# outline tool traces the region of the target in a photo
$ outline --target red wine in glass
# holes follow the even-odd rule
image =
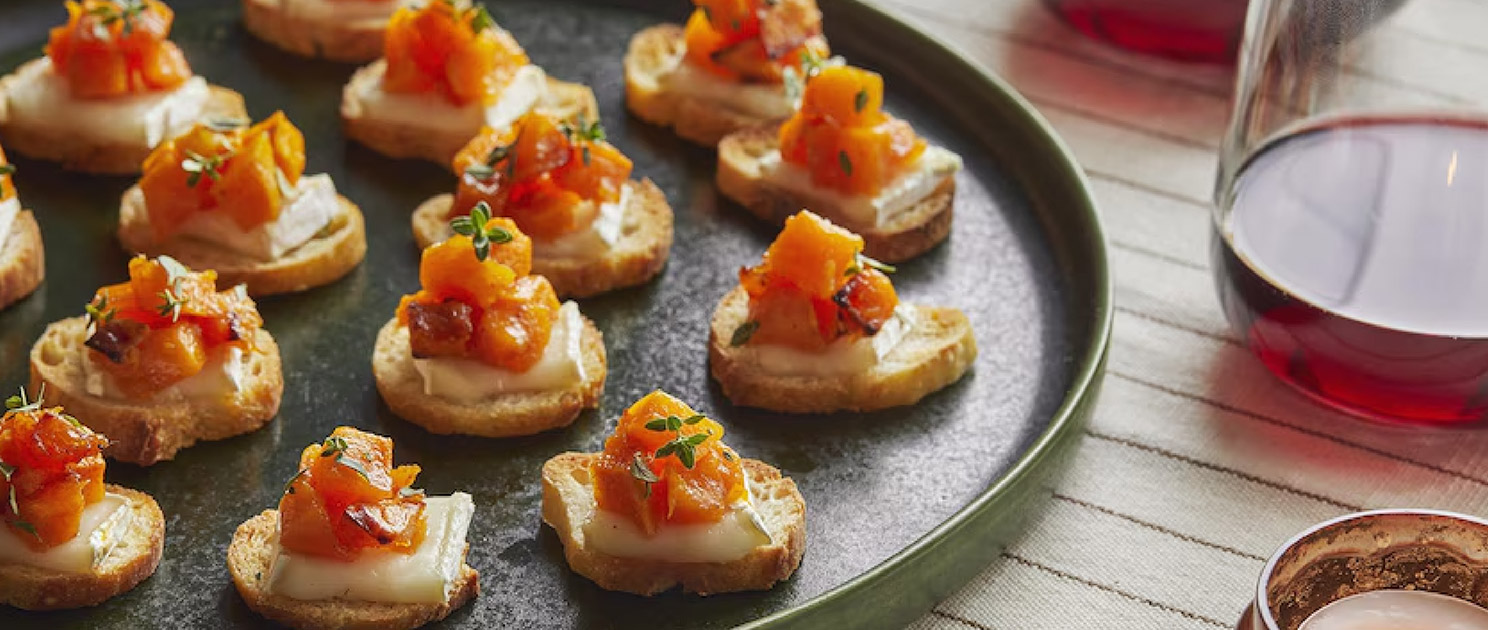
[[[1226,63],[1234,60],[1243,31],[1247,6],[1247,0],[1044,0],[1047,5],[1070,24],[1090,36],[1128,49],[1186,61]]]
[[[1428,423],[1479,422],[1488,410],[1488,122],[1425,118],[1351,119],[1286,137],[1253,154],[1231,189],[1229,211],[1219,223],[1213,250],[1218,290],[1227,315],[1245,342],[1274,374],[1322,401],[1370,417]]]

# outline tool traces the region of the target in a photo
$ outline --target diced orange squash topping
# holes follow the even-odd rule
[[[787,219],[784,228],[765,254],[760,265],[741,269],[739,281],[750,297],[749,321],[754,331],[747,336],[747,342],[784,345],[807,351],[819,351],[840,337],[873,335],[891,318],[899,301],[889,278],[861,255],[864,242],[862,238],[808,211],[803,211]]]
[[[287,485],[279,505],[280,545],[291,553],[329,558],[344,561],[355,561],[364,551],[373,549],[408,554],[417,551],[426,533],[425,498],[422,492],[410,488],[421,469],[415,465],[393,467],[393,442],[389,438],[343,426],[336,428],[324,442],[307,446],[302,452],[299,470]]]
[[[305,167],[305,148],[303,135],[281,111],[251,127],[218,124],[198,125],[183,135],[158,145],[147,158],[139,185],[144,195],[152,229],[158,239],[164,240],[175,234],[184,223],[200,212],[225,212],[245,231],[277,219],[285,204],[285,192],[280,184],[297,185]]]
[[[473,238],[458,234],[423,251],[420,266],[421,291],[403,298],[396,313],[400,323],[409,328],[413,353],[420,357],[462,357],[475,359],[497,368],[518,372],[526,371],[542,359],[561,305],[548,279],[531,275],[531,241],[511,219],[500,217],[483,222],[485,231],[497,230],[510,238],[504,243],[491,242],[485,259],[478,257]],[[462,305],[451,310],[450,304]]]
[[[883,79],[877,73],[849,66],[832,66],[823,69],[807,81],[800,110],[782,125],[778,135],[783,161],[807,168],[814,184],[846,194],[875,196],[887,185],[916,165],[927,145],[907,123],[883,113]]]
[[[134,93],[175,89],[191,77],[192,72],[179,48],[167,39],[174,17],[173,11],[158,0],[69,0],[66,5],[69,16],[67,24],[52,29],[46,51],[55,69],[67,82],[73,97],[88,99],[112,98]]]
[[[496,24],[481,5],[472,5],[466,0],[425,2],[421,7],[402,7],[392,16],[386,29],[384,50],[387,66],[382,88],[391,93],[439,92],[453,105],[462,106],[468,103],[490,104],[496,100],[521,67],[531,64],[526,53],[510,34]]]
[[[0,148],[0,202],[6,201],[16,197],[16,191],[13,180],[14,167],[8,161],[2,148]]]
[[[605,140],[602,126],[582,120],[568,122],[534,111],[518,119],[510,128],[498,131],[486,127],[457,154],[452,165],[461,176],[449,217],[466,216],[479,202],[485,202],[495,215],[512,218],[523,232],[538,240],[551,240],[588,228],[598,216],[600,205],[618,201],[634,167],[630,160]]]
[[[0,483],[0,521],[33,550],[41,552],[71,540],[78,535],[83,511],[88,506],[101,500],[105,494],[103,449],[109,440],[87,428],[58,408],[42,408],[40,401],[32,404],[14,398],[10,408],[0,419]]]
[[[717,522],[748,494],[740,456],[720,441],[725,431],[720,424],[703,416],[675,397],[658,390],[637,401],[619,419],[615,432],[606,440],[604,450],[592,468],[598,508],[630,518],[649,536],[667,525],[685,525]],[[641,478],[641,469],[649,472],[654,481]]]
[[[251,351],[256,331],[264,324],[254,302],[241,290],[216,291],[216,271],[193,272],[167,256],[152,260],[140,255],[129,262],[130,281],[100,288],[89,306],[90,329],[88,361],[109,374],[126,397],[145,398],[201,372],[216,347],[235,346]]]
[[[684,28],[687,60],[699,67],[730,80],[780,84],[784,80],[786,67],[800,69],[807,54],[823,59],[831,54],[822,32],[821,14],[814,0],[693,0],[697,7]]]

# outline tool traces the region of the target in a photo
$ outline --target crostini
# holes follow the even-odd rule
[[[0,149],[0,311],[29,295],[37,289],[45,278],[45,258],[42,238],[34,214],[22,207],[13,179],[15,167],[8,162],[3,149]]]
[[[30,386],[78,413],[88,426],[111,437],[107,456],[143,466],[170,459],[181,449],[203,440],[219,440],[256,430],[276,416],[284,390],[280,354],[255,305],[241,287],[219,292],[214,271],[194,272],[167,256],[151,259],[139,256],[129,262],[129,281],[99,289],[83,315],[50,324],[30,352]]]
[[[109,441],[57,407],[45,407],[42,400],[29,401],[25,391],[9,398],[0,426],[0,497],[0,558],[0,604],[30,610],[54,610],[92,606],[128,591],[153,574],[162,556],[165,522],[161,510],[151,495],[104,483],[105,462],[102,453]]]
[[[926,143],[907,123],[883,112],[883,78],[874,72],[840,64],[809,69],[800,110],[781,126],[763,126],[737,132],[720,142],[717,182],[720,191],[764,220],[779,223],[804,206],[863,236],[867,255],[888,262],[899,262],[918,256],[946,239],[951,230],[957,173],[962,169],[962,158],[947,149]]]
[[[294,628],[404,630],[440,620],[479,594],[479,573],[465,562],[468,550],[467,533],[475,509],[471,496],[462,492],[431,498],[411,486],[421,469],[415,465],[393,466],[393,440],[343,425],[321,443],[308,445],[302,452],[298,472],[288,481],[276,510],[266,510],[239,525],[228,547],[227,563],[234,584],[247,605],[260,615]]]
[[[385,28],[390,18],[398,8],[413,5],[416,0],[242,0],[244,27],[259,38],[279,48],[298,55],[342,62],[370,62],[382,54]]]
[[[161,144],[146,160],[141,181],[122,196],[118,237],[126,250],[151,256],[168,255],[193,268],[214,269],[223,287],[245,285],[250,295],[258,296],[301,291],[337,281],[363,261],[367,249],[363,214],[356,205],[338,194],[329,174],[305,175],[304,135],[279,111],[272,116],[251,128],[246,121],[220,121],[194,127],[184,135]]]
[[[553,79],[532,62],[510,33],[498,26],[482,5],[463,0],[428,1],[420,8],[402,7],[392,16],[385,33],[384,58],[357,70],[343,90],[341,114],[347,136],[388,157],[424,159],[448,166],[458,151],[485,126],[502,130],[528,111],[537,110],[568,120],[582,114],[592,120],[598,118],[598,107],[593,92],[586,86]]]
[[[243,97],[230,90],[212,85],[193,73],[180,49],[167,39],[175,14],[160,0],[69,0],[66,5],[70,17],[66,25],[52,29],[44,57],[27,63],[0,81],[0,134],[12,149],[31,158],[60,162],[67,168],[87,172],[118,174],[136,173],[152,148],[203,120],[245,118]]]
[[[805,210],[788,219],[760,265],[740,270],[740,285],[724,297],[715,310],[710,327],[710,361],[712,374],[734,404],[793,413],[825,413],[842,410],[865,411],[908,405],[959,380],[973,363],[978,351],[968,317],[958,309],[901,304],[887,273],[893,268],[863,256],[863,239]]]
[[[624,63],[627,105],[631,112],[649,123],[673,128],[682,138],[711,147],[734,131],[789,118],[796,104],[791,85],[800,79],[804,60],[811,58],[824,59],[831,53],[822,31],[822,17],[815,0],[693,0],[697,7],[684,27],[666,23],[642,30],[631,39]]]
[[[453,236],[449,220],[467,215],[479,203],[486,202],[496,216],[510,217],[533,241],[533,272],[549,279],[559,297],[585,297],[647,282],[659,273],[668,259],[673,237],[673,213],[663,193],[651,180],[629,181],[633,162],[606,141],[603,127],[582,117],[575,121],[564,121],[533,111],[502,131],[486,128],[455,157],[454,169],[462,175],[455,194],[441,194],[421,204],[412,217],[414,235],[421,248]]]
[[[572,301],[560,303],[550,281],[532,272],[532,241],[509,218],[491,218],[483,201],[468,216],[453,221],[456,235],[423,251],[419,273],[422,290],[403,298],[394,317],[378,333],[373,359],[373,372],[380,395],[395,414],[434,433],[500,437],[526,435],[569,425],[583,409],[596,407],[608,372],[602,334]]]
[[[655,390],[625,411],[601,453],[562,453],[545,462],[542,472],[542,519],[559,534],[570,568],[606,589],[650,596],[680,586],[684,591],[703,595],[770,588],[795,573],[805,549],[805,503],[794,482],[766,463],[741,457],[722,442],[723,427],[667,393]]]

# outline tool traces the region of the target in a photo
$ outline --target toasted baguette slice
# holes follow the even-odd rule
[[[437,434],[461,434],[495,438],[528,435],[569,425],[585,409],[597,406],[607,375],[606,355],[601,332],[585,317],[582,337],[583,363],[585,379],[563,390],[511,393],[476,403],[449,400],[425,395],[422,377],[416,369],[410,352],[408,328],[399,325],[396,318],[387,323],[378,334],[373,357],[373,372],[381,397],[396,415]]]
[[[212,269],[217,271],[219,288],[245,284],[250,295],[259,296],[302,291],[334,282],[349,273],[364,260],[367,248],[364,219],[359,208],[344,197],[338,196],[341,212],[314,238],[277,260],[264,262],[244,256],[215,244],[190,238],[177,237],[156,243],[142,191],[136,185],[125,193],[122,200],[118,236],[124,249],[152,257],[167,254],[193,269]]]
[[[248,606],[260,615],[290,627],[305,630],[405,630],[419,627],[444,618],[479,594],[479,573],[467,564],[462,564],[460,576],[446,602],[435,604],[367,602],[336,599],[315,601],[299,600],[267,592],[268,580],[278,547],[278,510],[266,510],[241,524],[236,530],[228,548],[227,563],[234,585]]]
[[[574,258],[545,256],[542,243],[534,242],[533,273],[548,277],[559,297],[583,298],[622,288],[643,284],[657,275],[666,264],[673,241],[673,212],[664,194],[649,178],[640,182],[631,181],[631,195],[622,223],[621,236],[615,247],[594,258]],[[454,195],[442,194],[427,200],[415,212],[411,220],[416,241],[422,249],[454,235],[447,220]]]
[[[5,138],[5,146],[31,158],[62,163],[63,167],[75,171],[103,174],[136,174],[141,172],[143,162],[154,147],[143,144],[122,144],[112,141],[102,141],[76,130],[59,131],[55,129],[30,127],[15,120],[9,114],[9,91],[15,88],[26,67],[43,61],[38,59],[27,63],[15,72],[0,79],[0,137]],[[209,85],[210,95],[199,120],[222,119],[248,119],[243,97],[230,89]]]
[[[710,147],[716,146],[724,137],[739,130],[775,121],[750,114],[731,107],[727,102],[703,99],[674,93],[666,89],[668,75],[675,71],[685,52],[684,28],[675,24],[659,24],[640,31],[631,39],[624,61],[627,106],[633,114],[645,121],[659,126],[670,127],[681,137],[698,144]]]
[[[373,61],[383,54],[384,35],[389,16],[345,19],[311,19],[291,7],[306,0],[243,0],[243,21],[246,29],[259,38],[279,48],[298,55],[340,62],[361,63]]]
[[[163,552],[165,521],[161,510],[155,500],[145,493],[108,484],[106,491],[126,497],[134,514],[132,524],[102,564],[93,568],[91,573],[68,573],[26,565],[0,563],[0,604],[28,610],[57,610],[94,606],[132,589],[155,572]]]
[[[0,309],[3,309],[27,296],[37,289],[45,278],[45,265],[43,241],[33,213],[27,210],[23,210],[16,215],[8,235],[0,235]]]
[[[357,70],[343,90],[341,113],[346,136],[388,157],[430,160],[450,169],[454,157],[481,129],[471,129],[467,132],[453,133],[420,126],[380,120],[368,116],[360,95],[366,86],[378,81],[385,74],[386,60],[381,59]],[[547,77],[547,93],[536,105],[535,110],[568,120],[582,114],[590,120],[598,120],[599,112],[597,101],[591,89],[586,86]],[[441,112],[429,112],[429,116],[439,116]]]
[[[710,327],[710,363],[713,376],[721,385],[726,396],[735,404],[790,413],[828,413],[836,411],[869,411],[914,404],[922,398],[959,380],[971,366],[978,354],[969,319],[960,310],[951,308],[914,306],[915,326],[899,343],[868,372],[853,375],[827,376],[777,375],[765,372],[745,347],[732,347],[731,342],[734,331],[748,319],[748,295],[740,286],[725,296],[716,309]]]
[[[790,577],[798,567],[805,550],[805,503],[793,480],[783,477],[779,470],[759,460],[743,459],[742,464],[752,492],[755,507],[772,537],[772,543],[757,548],[738,560],[725,563],[673,562],[617,557],[597,551],[588,545],[583,529],[595,512],[594,482],[590,471],[599,454],[569,452],[557,455],[546,462],[542,471],[542,519],[556,531],[562,541],[570,568],[607,590],[627,592],[647,596],[664,592],[680,585],[684,591],[704,595],[728,592],[769,589],[776,583]]]
[[[929,250],[947,238],[951,230],[956,183],[954,174],[946,175],[932,193],[885,225],[860,224],[841,212],[830,198],[822,195],[802,195],[775,185],[765,178],[760,159],[779,152],[778,126],[761,126],[744,130],[729,136],[720,143],[716,184],[722,193],[761,219],[779,225],[804,207],[862,236],[865,240],[865,254],[878,260],[894,263],[911,259]]]
[[[109,437],[111,445],[104,453],[117,460],[145,466],[171,459],[178,451],[199,441],[223,439],[257,430],[277,415],[284,387],[279,350],[272,336],[266,330],[259,330],[254,341],[258,351],[251,353],[242,391],[230,399],[221,401],[170,400],[164,402],[120,400],[92,396],[87,392],[83,362],[89,360],[86,354],[87,316],[60,320],[50,325],[32,348],[30,356],[30,389],[37,392],[44,385],[47,403],[63,406],[91,428]]]

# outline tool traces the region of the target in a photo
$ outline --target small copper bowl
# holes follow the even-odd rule
[[[1312,614],[1330,602],[1363,592],[1387,589],[1419,590],[1440,593],[1488,607],[1488,520],[1447,512],[1423,510],[1382,510],[1352,514],[1317,525],[1283,545],[1265,566],[1258,583],[1256,598],[1237,626],[1237,630],[1296,630]]]

